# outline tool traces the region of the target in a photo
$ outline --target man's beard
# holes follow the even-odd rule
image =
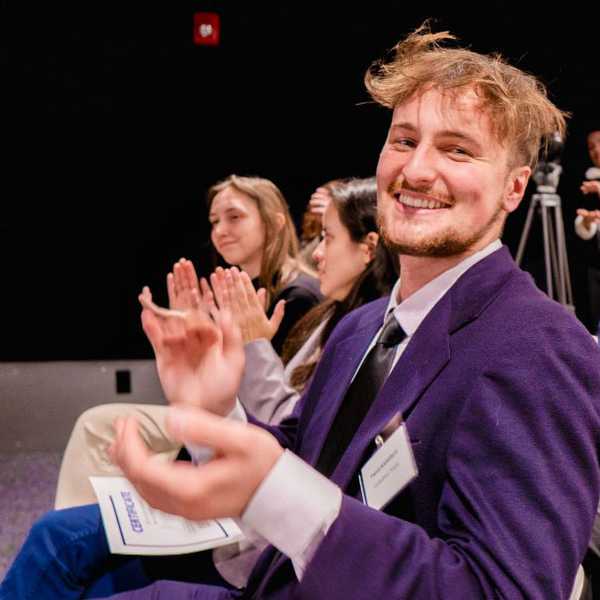
[[[500,202],[496,210],[489,220],[477,231],[469,235],[462,234],[454,228],[449,228],[433,236],[426,234],[419,240],[408,242],[394,240],[386,226],[380,212],[377,213],[377,220],[380,234],[386,247],[393,253],[398,255],[402,254],[412,256],[446,258],[462,254],[471,248],[491,230],[497,223],[504,211]],[[499,236],[503,232],[501,226]]]

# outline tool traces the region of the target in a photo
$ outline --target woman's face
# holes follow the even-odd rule
[[[228,264],[238,265],[253,278],[259,275],[265,241],[265,226],[262,220],[257,206],[253,199],[232,187],[227,187],[214,196],[210,207],[209,218],[211,225],[211,239],[217,251]]]
[[[328,299],[342,300],[347,296],[356,280],[366,268],[371,259],[371,253],[366,242],[357,243],[352,240],[348,231],[341,221],[335,203],[330,203],[323,216],[323,229],[322,240],[313,253],[313,258],[317,265],[321,291]]]

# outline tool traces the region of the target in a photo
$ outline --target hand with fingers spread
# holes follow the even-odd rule
[[[226,415],[233,409],[245,362],[242,339],[239,330],[227,309],[221,309],[214,319],[209,316],[207,308],[203,304],[197,287],[190,292],[190,308],[183,310],[169,310],[161,308],[153,303],[150,291],[146,286],[139,298],[144,310],[141,315],[143,328],[154,350],[158,373],[165,396],[171,404],[201,407],[217,414]]]
[[[226,302],[230,302],[230,308],[241,331],[244,343],[248,343],[259,338],[263,338],[270,341],[276,333],[283,318],[285,309],[285,301],[281,300],[276,305],[270,319],[266,313],[266,291],[262,288],[256,292],[248,275],[234,267],[224,272],[223,280]]]
[[[181,461],[167,463],[154,458],[139,435],[135,418],[127,417],[116,422],[117,437],[110,450],[112,458],[146,501],[155,508],[193,520],[240,516],[258,487],[284,451],[272,435],[256,426],[220,418],[201,410],[189,409],[171,409],[167,421],[167,426],[173,438],[185,444],[193,444],[211,447],[215,453],[215,458],[201,466]]]

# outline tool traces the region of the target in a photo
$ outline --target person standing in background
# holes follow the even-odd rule
[[[590,321],[590,325],[597,334],[600,317],[600,236],[599,232],[600,214],[600,128],[589,131],[587,138],[588,153],[593,166],[586,170],[585,179],[581,185],[580,190],[587,198],[586,207],[578,208],[575,223],[575,231],[580,238],[591,243],[586,244],[585,253],[587,265],[587,275]]]

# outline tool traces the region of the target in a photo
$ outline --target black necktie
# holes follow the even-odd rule
[[[364,360],[349,387],[340,408],[337,413],[317,462],[316,469],[328,477],[333,473],[341,457],[348,446],[366,415],[389,372],[391,368],[397,347],[406,336],[404,331],[392,313],[388,318],[375,344]]]
[[[397,347],[407,335],[394,316],[390,313],[375,344],[364,360],[349,387],[332,425],[315,468],[328,477],[332,473],[368,411],[391,368]],[[265,558],[258,571],[253,573],[247,591],[253,600],[263,598],[267,592],[284,586],[295,577],[291,560],[285,560],[280,551],[270,548],[271,555]]]

